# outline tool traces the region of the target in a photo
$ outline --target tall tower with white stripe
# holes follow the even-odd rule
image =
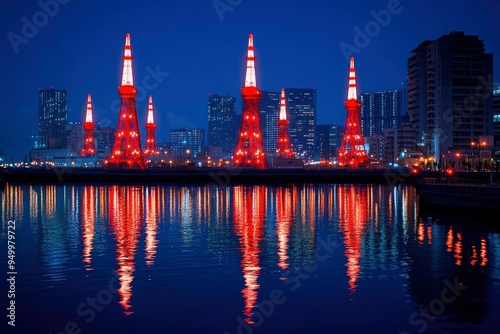
[[[260,113],[259,108],[260,104],[261,92],[257,87],[255,65],[256,60],[252,34],[249,34],[248,47],[246,60],[247,64],[246,69],[245,84],[242,90],[243,106],[241,127],[238,138],[234,159],[234,166],[244,167],[266,168],[265,155],[260,123]]]
[[[364,146],[361,124],[361,119],[360,114],[361,104],[358,100],[357,95],[357,78],[354,65],[354,57],[350,57],[350,61],[349,80],[347,100],[345,102],[345,106],[347,113],[344,133],[341,146],[339,150],[338,157],[339,165],[353,168],[357,168],[367,163],[367,155]]]
[[[133,58],[131,51],[130,34],[126,33],[123,61],[123,69],[121,86],[118,87],[119,95],[121,97],[120,110],[117,129],[115,133],[115,143],[110,157],[105,160],[105,166],[110,167],[117,167],[138,168],[143,169],[145,165],[143,154],[141,147],[139,130],[137,117],[136,102],[137,91],[134,85],[132,63]]]
[[[95,156],[95,147],[94,130],[95,126],[93,122],[92,111],[92,105],[91,94],[88,94],[87,100],[86,113],[86,118],[83,124],[84,130],[84,144],[83,148],[81,152],[81,156]]]

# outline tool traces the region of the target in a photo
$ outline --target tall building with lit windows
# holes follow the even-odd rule
[[[38,91],[39,109],[37,142],[35,144],[36,148],[47,149],[52,149],[65,148],[67,145],[67,139],[68,133],[66,129],[67,123],[67,90],[57,90],[52,88]]]
[[[494,138],[495,145],[496,147],[500,147],[500,86],[496,86],[493,90],[493,106],[494,112],[493,116]]]
[[[261,130],[263,137],[263,143],[267,156],[274,156],[276,152],[278,136],[278,125],[277,125],[279,116],[280,96],[280,92],[274,92],[262,91],[262,94],[260,102]]]
[[[185,128],[181,129],[173,130],[170,133],[170,140],[172,147],[173,154],[178,157],[196,157],[201,154],[202,148],[205,144],[205,133],[204,129],[194,129]]]
[[[376,92],[367,92],[361,94],[361,101],[362,105],[361,110],[361,121],[363,136],[366,137],[370,137],[376,134],[382,134],[383,130],[390,129],[400,128],[402,123],[402,116],[406,114],[407,106],[406,101],[407,91],[404,89],[399,89],[395,90],[392,90]]]
[[[235,130],[237,126],[236,121],[236,98],[231,96],[222,96],[215,94],[210,94],[208,98],[208,146],[221,147],[225,152],[229,153],[233,152],[236,145],[236,132]]]
[[[316,117],[316,89],[285,88],[285,92],[287,100],[288,114],[290,124],[288,129],[293,151],[301,157],[308,158],[314,158],[316,151],[315,133]]]
[[[423,147],[426,154],[441,157],[442,153],[452,150],[463,152],[471,149],[471,140],[478,141],[480,137],[493,135],[493,62],[492,54],[486,53],[484,43],[478,36],[466,35],[462,32],[452,32],[435,40],[424,41],[413,50],[411,55],[408,59],[408,111],[411,126],[417,131],[417,138],[419,145]]]

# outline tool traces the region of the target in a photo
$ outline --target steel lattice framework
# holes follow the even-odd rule
[[[91,94],[88,94],[87,100],[86,113],[86,118],[83,124],[84,130],[84,145],[81,151],[81,156],[95,156],[95,147],[94,128],[95,126],[93,122],[92,113],[92,107]]]
[[[245,85],[242,89],[243,106],[241,127],[235,152],[234,163],[236,166],[243,167],[266,168],[265,155],[263,147],[262,132],[261,134],[259,105],[260,105],[261,92],[257,87],[256,83],[255,62],[255,54],[253,42],[253,35],[249,34],[248,47],[246,60],[247,64],[246,70]]]
[[[126,40],[124,50],[123,62],[122,83],[119,87],[119,96],[121,97],[120,110],[117,131],[116,129],[114,147],[110,157],[105,160],[106,166],[118,166],[132,168],[145,168],[145,164],[140,141],[140,135],[137,118],[136,101],[137,91],[134,85],[133,79],[131,45],[130,42],[130,34],[126,34]]]
[[[338,155],[338,159],[339,165],[348,167],[357,168],[366,164],[368,159],[364,146],[364,143],[362,133],[360,112],[361,104],[357,99],[357,79],[354,64],[354,57],[350,58],[349,82],[347,99],[345,102],[345,106],[347,113],[344,133],[341,146]]]
[[[290,158],[295,157],[292,150],[289,136],[288,127],[290,122],[287,120],[286,103],[285,94],[285,90],[283,87],[281,91],[280,111],[279,115],[279,119],[277,123],[278,127],[278,136],[276,153],[278,157]]]
[[[148,113],[146,127],[146,143],[144,153],[145,159],[151,159],[159,155],[158,148],[157,150],[155,131],[156,133],[156,125],[154,122],[154,111],[152,97],[150,94],[149,98],[148,109]]]

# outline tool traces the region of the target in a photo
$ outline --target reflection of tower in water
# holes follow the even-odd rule
[[[145,255],[146,265],[151,266],[153,265],[156,254],[158,241],[156,237],[157,233],[159,214],[159,189],[154,187],[147,187],[146,190],[146,209],[145,248]]]
[[[83,223],[82,232],[83,254],[83,259],[84,265],[86,270],[92,270],[91,264],[92,256],[93,244],[95,233],[95,219],[96,215],[95,206],[95,186],[84,186],[83,190],[82,207],[82,225]]]
[[[289,260],[288,250],[288,246],[290,235],[290,227],[292,219],[292,192],[290,188],[278,187],[276,191],[276,218],[277,230],[278,244],[277,242],[278,250],[278,259],[279,257],[278,267],[285,271],[289,267],[288,258]]]
[[[355,293],[360,272],[360,264],[362,239],[367,221],[367,188],[358,188],[354,186],[338,187],[338,205],[340,230],[344,235],[345,255],[347,259],[347,264],[346,262],[349,289],[352,294]]]
[[[259,261],[259,257],[260,251],[259,244],[263,238],[264,232],[265,204],[265,186],[245,187],[239,186],[234,188],[233,205],[234,225],[235,232],[239,239],[240,249],[242,253],[241,265],[245,284],[242,294],[244,299],[244,309],[245,321],[249,324],[254,324],[251,318],[253,315],[253,310],[256,306],[258,295],[258,290],[260,286],[258,282],[258,278],[261,269]]]
[[[125,187],[111,186],[109,192],[109,218],[111,229],[114,231],[117,244],[116,257],[118,268],[116,272],[119,278],[120,284],[118,291],[121,298],[119,303],[124,309],[126,315],[130,315],[134,312],[129,311],[132,306],[130,302],[132,295],[132,282],[134,278],[133,274],[135,271],[135,261],[134,259],[137,248],[140,232],[144,205],[143,201],[144,195],[142,187],[123,186]]]

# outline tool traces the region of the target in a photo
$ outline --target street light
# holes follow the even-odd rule
[[[487,146],[487,142],[483,140],[484,141],[478,142],[472,141],[471,144],[472,147],[477,146],[478,152],[478,171],[481,171],[482,169],[481,152],[481,147],[485,147]]]

